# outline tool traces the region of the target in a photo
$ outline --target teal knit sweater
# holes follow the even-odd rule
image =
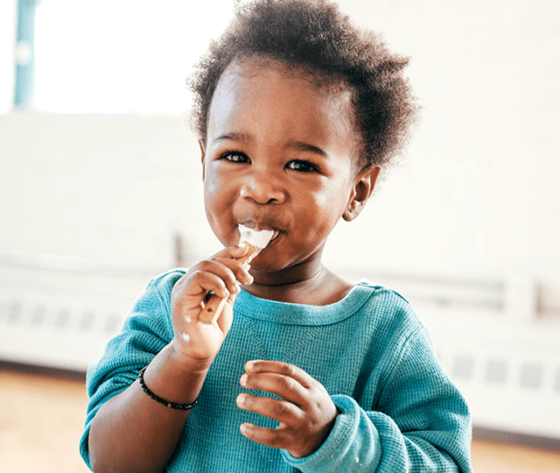
[[[437,361],[428,333],[407,301],[400,295],[386,288],[361,282],[342,301],[326,306],[290,304],[259,299],[242,290],[235,301],[233,325],[209,372],[199,396],[199,404],[191,412],[176,450],[167,467],[168,472],[226,473],[231,472],[331,472],[335,473],[366,472],[471,472],[469,457],[471,434],[469,411],[464,399]],[[258,444],[242,436],[238,428],[242,422],[274,428],[276,421],[237,408],[235,399],[244,390],[239,383],[246,362],[255,359],[281,360],[297,365],[323,384],[340,412],[329,436],[321,447],[309,457],[294,458],[287,452]],[[101,359],[88,369],[87,386],[90,399],[85,427],[80,446],[81,454],[89,467],[88,435],[93,417],[104,402],[123,391],[136,380],[139,372],[173,337],[170,309],[170,293],[175,282],[185,273],[181,270],[175,270],[153,279],[128,315],[122,331],[109,342]]]

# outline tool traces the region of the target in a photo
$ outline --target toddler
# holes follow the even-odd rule
[[[390,53],[374,34],[358,28],[332,4],[322,0],[259,0],[236,5],[236,17],[220,39],[212,43],[190,82],[196,98],[191,117],[199,136],[204,184],[204,201],[208,222],[225,249],[187,270],[177,269],[154,278],[132,308],[121,332],[108,343],[103,357],[88,369],[87,387],[90,400],[80,453],[95,473],[116,472],[386,472],[470,472],[470,418],[466,403],[438,362],[427,331],[404,298],[392,290],[366,282],[351,285],[321,264],[321,256],[330,232],[341,218],[349,222],[358,216],[372,194],[380,171],[388,165],[405,139],[416,108],[403,73],[407,60]],[[272,239],[248,267],[240,261],[249,249],[239,244],[239,225],[272,232]],[[210,296],[226,299],[220,314],[207,324],[198,319]]]

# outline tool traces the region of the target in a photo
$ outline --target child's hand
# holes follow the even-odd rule
[[[242,257],[247,251],[247,247],[230,247],[219,252],[211,258],[194,265],[174,286],[171,296],[171,305],[174,336],[172,347],[175,354],[185,361],[198,363],[211,362],[218,352],[231,326],[234,300],[240,289],[238,282],[245,284],[251,284],[253,280],[246,267],[233,259]],[[199,316],[202,310],[204,299],[211,290],[219,297],[228,298],[219,318],[211,324],[206,324],[199,321]]]
[[[288,451],[292,456],[299,458],[310,455],[318,449],[329,435],[338,413],[337,409],[323,385],[321,384],[300,368],[283,362],[271,361],[250,361],[245,365],[246,372],[239,381],[244,388],[255,389],[279,395],[284,400],[240,394],[237,399],[238,407],[276,420],[281,423],[277,429],[262,428],[248,423],[242,424],[240,428],[244,436],[259,443]]]

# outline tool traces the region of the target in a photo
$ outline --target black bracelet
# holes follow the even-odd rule
[[[151,398],[156,401],[168,407],[179,410],[190,410],[198,404],[198,399],[190,404],[182,404],[171,402],[159,397],[149,390],[144,381],[144,373],[147,368],[146,365],[139,373],[139,379],[140,385],[145,393]]]

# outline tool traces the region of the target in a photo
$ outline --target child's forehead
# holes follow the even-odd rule
[[[297,64],[287,64],[281,61],[268,58],[256,57],[258,58],[246,58],[232,62],[226,69],[219,80],[209,111],[209,123],[225,108],[222,106],[234,102],[250,104],[255,102],[251,99],[258,95],[270,100],[270,105],[279,104],[275,101],[276,95],[282,95],[285,101],[280,106],[287,106],[292,105],[295,114],[301,108],[308,98],[314,99],[318,113],[341,117],[350,124],[354,130],[358,133],[356,115],[352,99],[352,91],[346,83],[337,77],[333,77]]]
[[[302,80],[306,82],[315,89],[329,96],[333,96],[346,95],[352,92],[350,87],[346,81],[340,76],[333,73],[330,74],[313,68],[305,64],[291,63],[278,59],[267,56],[258,55],[248,57],[238,58],[231,62],[225,70],[219,80],[218,85],[224,80],[233,76],[238,76],[248,78],[264,75],[270,72],[274,72],[283,76],[287,79],[295,79]]]

